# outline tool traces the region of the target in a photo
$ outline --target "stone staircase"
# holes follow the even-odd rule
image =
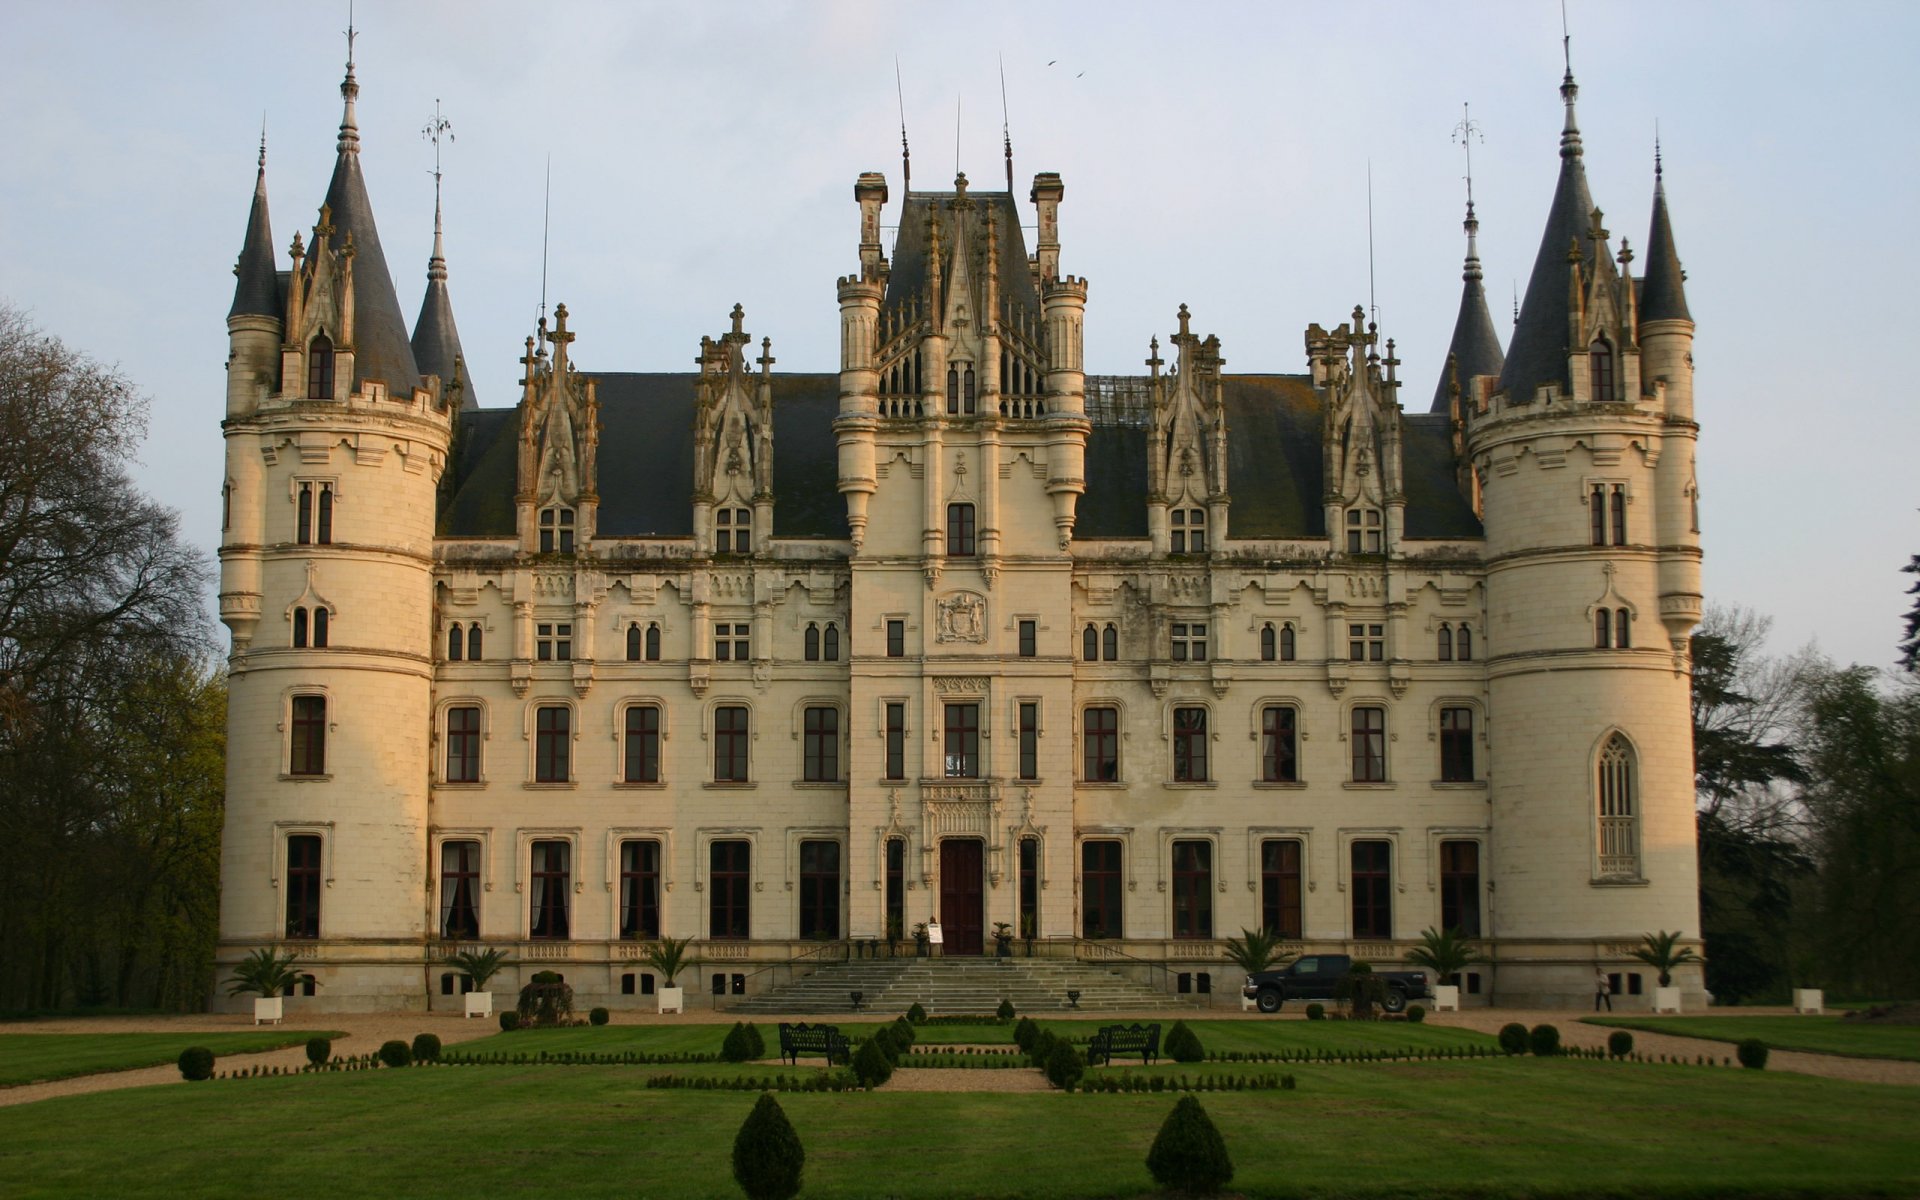
[[[728,1012],[774,1014],[851,1013],[851,992],[863,992],[862,1009],[879,1014],[899,1014],[917,1002],[931,1014],[991,1014],[1005,998],[1022,1013],[1071,1011],[1067,991],[1079,991],[1078,1009],[1091,1012],[1147,1010],[1186,1010],[1196,1006],[1185,998],[1155,990],[1104,968],[1064,958],[980,958],[855,960],[823,967],[808,976],[727,1005]]]

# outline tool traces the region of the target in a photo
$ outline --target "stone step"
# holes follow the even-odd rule
[[[914,959],[857,961],[825,966],[800,979],[732,1003],[727,1010],[742,1013],[851,1013],[851,992],[863,993],[863,1010],[881,1014],[902,1012],[916,1002],[934,1013],[993,1013],[1004,999],[1023,1012],[1073,1012],[1066,991],[1079,992],[1078,1009],[1088,1011],[1193,1009],[1194,1002],[1137,983],[1103,967],[1063,959],[977,958],[953,959]]]

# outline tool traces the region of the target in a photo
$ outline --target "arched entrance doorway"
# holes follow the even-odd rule
[[[948,955],[980,955],[983,951],[984,919],[984,845],[980,840],[949,838],[941,842],[939,915],[944,935],[944,953]]]

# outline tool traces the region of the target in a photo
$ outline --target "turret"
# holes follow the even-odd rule
[[[1653,208],[1638,318],[1643,372],[1650,401],[1665,411],[1671,452],[1663,454],[1657,468],[1659,496],[1658,544],[1663,548],[1660,569],[1660,616],[1676,655],[1683,653],[1693,626],[1699,622],[1702,611],[1700,568],[1700,505],[1694,449],[1697,436],[1693,404],[1693,323],[1684,290],[1685,275],[1677,255],[1664,187],[1663,166],[1656,147]]]
[[[433,247],[427,270],[427,285],[410,343],[417,370],[423,375],[439,378],[441,405],[469,411],[478,407],[454,317],[447,282],[448,274],[444,248],[440,191],[440,172],[436,169],[436,194]],[[442,127],[437,116],[434,129]]]
[[[1489,313],[1482,279],[1483,273],[1477,250],[1478,221],[1470,198],[1463,225],[1467,240],[1467,252],[1462,274],[1463,288],[1445,366],[1437,383],[1429,411],[1433,413],[1450,412],[1452,394],[1456,388],[1463,397],[1470,398],[1473,378],[1484,376],[1500,376],[1505,363],[1505,356]]]
[[[264,132],[260,143],[257,176],[241,252],[235,266],[236,288],[228,316],[230,343],[227,390],[227,411],[230,416],[250,411],[278,388],[278,350],[285,325],[285,306],[281,278],[275,263],[265,175],[266,142]]]

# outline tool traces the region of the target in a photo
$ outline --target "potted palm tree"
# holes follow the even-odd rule
[[[1240,937],[1224,939],[1222,949],[1227,960],[1250,976],[1266,971],[1295,956],[1280,950],[1281,939],[1270,930],[1249,930],[1243,927]],[[1242,995],[1242,1009],[1253,1006],[1256,1002]]]
[[[1643,945],[1630,953],[1632,957],[1656,969],[1658,982],[1653,1007],[1655,1012],[1681,1012],[1680,988],[1672,986],[1672,971],[1681,965],[1703,961],[1691,947],[1682,947],[1677,945],[1681,935],[1680,931],[1643,934]]]
[[[491,948],[483,950],[465,950],[446,956],[446,964],[455,970],[469,977],[472,989],[463,996],[465,1017],[487,1016],[492,1014],[492,994],[487,988],[489,981],[503,969],[507,954],[504,949]]]
[[[683,990],[676,985],[677,975],[694,964],[694,960],[688,953],[692,938],[675,939],[663,938],[658,942],[650,944],[638,962],[661,975],[662,983],[658,990],[658,1012],[684,1012]]]
[[[1443,931],[1430,927],[1421,933],[1421,944],[1407,953],[1406,958],[1416,966],[1433,972],[1436,978],[1433,990],[1435,1010],[1459,1009],[1459,986],[1451,981],[1470,964],[1481,960],[1476,944],[1462,935],[1459,929],[1453,927]]]
[[[993,936],[996,943],[996,957],[1001,958],[1012,958],[1012,947],[1014,936],[1012,927],[1009,923],[1001,922],[996,922],[993,927]]]
[[[254,1013],[256,1025],[263,1022],[280,1023],[283,1015],[283,997],[301,978],[293,966],[299,955],[296,950],[288,950],[283,956],[270,947],[263,947],[252,952],[235,967],[228,991],[229,996],[254,995]]]

